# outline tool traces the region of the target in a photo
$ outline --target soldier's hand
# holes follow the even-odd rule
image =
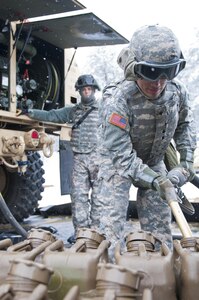
[[[154,172],[151,168],[147,167],[141,172],[143,173],[139,176],[139,180],[137,181],[133,181],[133,182],[136,187],[140,187],[146,189],[154,189],[153,184],[154,179],[155,179],[159,176],[155,171]]]
[[[153,184],[154,189],[158,191],[161,197],[162,198],[168,201],[168,203],[173,200],[178,201],[176,192],[175,188],[172,183],[169,179],[163,176],[158,176],[158,177],[154,179]]]
[[[193,162],[192,161],[182,160],[180,162],[180,166],[186,170],[189,174],[188,177],[188,181],[192,181],[192,179],[193,179],[195,175],[195,171],[193,166]]]
[[[160,195],[160,197],[168,201],[173,200],[179,201],[178,200],[175,188],[171,181],[165,176],[160,175],[147,166],[143,171],[142,176],[139,177],[139,183],[137,186],[134,181],[134,184],[135,186],[140,187],[147,189],[152,189],[158,191]]]
[[[168,172],[167,177],[173,184],[179,187],[183,186],[189,180],[190,172],[186,169],[180,165],[178,165],[178,166],[174,168],[170,171]]]
[[[17,109],[16,114],[16,116],[24,115],[28,115],[28,111],[29,113],[28,108],[24,108],[22,109]]]

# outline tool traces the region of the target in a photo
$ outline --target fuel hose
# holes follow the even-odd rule
[[[12,214],[7,205],[1,193],[0,194],[0,209],[2,213],[8,222],[15,228],[16,232],[25,238],[27,238],[27,233],[25,229],[19,224]]]

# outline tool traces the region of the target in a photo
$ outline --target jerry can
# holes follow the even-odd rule
[[[75,285],[76,286],[71,287],[63,299],[64,300],[80,300],[80,296],[79,287]]]
[[[18,245],[17,243],[16,246],[15,250],[18,250],[16,251],[9,251],[9,248],[13,246],[8,247],[7,250],[0,250],[0,284],[1,284],[5,283],[5,279],[9,270],[10,266],[10,260],[17,258],[22,258],[27,260],[34,261],[46,248],[48,246],[51,244],[51,241],[47,241],[41,244],[35,248],[31,250],[31,248],[30,241],[26,240],[22,243],[21,241]]]
[[[4,284],[0,285],[0,300],[14,300],[14,292],[10,284]]]
[[[91,299],[98,300],[112,300],[116,299],[123,300],[133,299],[146,300],[152,300],[152,293],[150,289],[145,289],[143,293],[138,292],[139,288],[140,282],[143,276],[143,274],[139,272],[131,270],[121,266],[109,263],[105,264],[106,263],[98,263],[98,269],[96,279],[96,288],[87,292],[80,293],[77,286],[73,287],[65,297],[64,300],[87,300]]]
[[[0,241],[0,250],[5,250],[13,244],[11,239],[7,238],[5,239]]]
[[[48,297],[47,290],[47,286],[43,284],[39,284],[35,287],[31,293],[18,293],[20,292],[15,293],[11,285],[9,284],[2,284],[4,285],[0,285],[0,300],[50,300]]]
[[[10,260],[15,258],[18,257],[30,260],[35,260],[40,261],[41,259],[40,257],[45,248],[55,241],[56,241],[56,237],[51,233],[42,229],[33,228],[28,232],[27,237],[27,239],[13,245],[11,241],[8,239],[1,241],[0,246],[4,243],[4,247],[6,247],[6,250],[0,250],[0,284],[4,283],[5,279],[5,275],[6,276],[10,266]]]
[[[27,251],[27,252],[31,251],[36,248],[42,244],[46,242],[50,242],[44,245],[46,245],[47,246],[52,243],[54,243],[57,239],[51,232],[38,228],[32,228],[29,232],[28,230],[27,239],[11,246],[6,250],[9,252],[16,252]],[[41,258],[43,250],[34,258],[35,261],[40,262],[42,258]],[[62,241],[62,245],[64,248],[64,245]]]
[[[39,228],[31,228],[28,232],[27,239],[31,242],[32,248],[35,248],[42,243],[48,241],[55,242],[57,239],[55,235],[54,235],[49,231]]]
[[[62,299],[73,285],[78,285],[81,291],[87,291],[94,288],[96,283],[97,265],[100,261],[107,259],[107,250],[110,243],[106,241],[104,236],[99,234],[97,231],[90,229],[85,228],[79,230],[76,243],[70,248],[65,248],[64,251],[51,251],[53,244],[45,250],[43,257],[43,264],[53,269],[54,273],[51,278],[49,285],[49,295],[51,299]]]
[[[177,289],[180,300],[196,300],[199,296],[199,243],[199,239],[195,237],[187,237],[189,238],[184,238],[180,241],[178,240],[174,240],[174,258],[175,256],[174,264],[176,276],[177,284]]]
[[[139,291],[141,292],[147,288],[151,289],[152,291],[153,300],[177,300],[176,289],[176,283],[174,271],[173,266],[173,254],[169,249],[166,244],[162,243],[159,251],[155,250],[155,243],[160,241],[156,239],[156,237],[149,232],[141,231],[129,233],[126,238],[126,248],[121,254],[121,247],[119,243],[116,246],[115,251],[115,255],[116,263],[119,265],[130,268],[132,270],[136,270],[143,273],[143,277],[141,281]]]
[[[27,250],[25,251],[31,250],[35,248],[41,244],[47,241],[53,242],[57,239],[56,238],[51,232],[41,229],[37,228],[33,228],[29,230],[27,234],[27,239],[26,239],[23,241],[15,244],[9,247],[8,250],[9,252],[20,251]]]
[[[42,299],[46,300],[48,295],[47,292],[47,286],[50,278],[53,272],[53,270],[49,268],[42,264],[28,260],[23,259],[17,258],[12,260],[8,274],[6,278],[6,283],[11,286],[15,296],[14,297],[15,300],[22,299],[26,300],[30,298],[35,300],[38,299]]]
[[[85,246],[85,251],[88,253],[95,253],[95,251],[99,246],[102,242],[102,241],[106,240],[105,235],[98,233],[96,230],[87,228],[79,228],[77,232],[77,236],[76,243],[78,244],[84,242]],[[108,248],[107,246],[102,256],[100,258],[100,262],[108,262]],[[109,244],[108,246],[110,245],[110,242]]]

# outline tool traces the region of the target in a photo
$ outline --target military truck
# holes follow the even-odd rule
[[[8,207],[16,220],[21,221],[33,213],[42,197],[45,171],[43,167],[40,151],[47,157],[53,156],[53,137],[58,135],[64,149],[68,150],[64,143],[70,140],[70,126],[66,124],[55,124],[34,121],[23,115],[17,116],[18,111],[25,108],[35,108],[47,110],[61,108],[67,103],[76,103],[77,97],[73,87],[78,73],[78,69],[74,59],[75,52],[79,47],[121,44],[129,43],[126,39],[79,2],[75,0],[64,0],[60,1],[48,0],[22,0],[18,1],[8,0],[1,0],[0,19],[0,124],[0,191]],[[6,223],[7,219],[0,212],[0,223]]]

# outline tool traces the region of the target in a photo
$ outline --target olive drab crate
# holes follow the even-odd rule
[[[138,271],[133,271],[128,269],[124,267],[109,263],[98,263],[98,269],[96,279],[96,288],[87,292],[80,293],[79,288],[76,286],[72,288],[64,298],[64,300],[87,300],[91,299],[96,300],[112,300],[116,299],[123,300],[129,300],[127,299],[136,300],[136,299],[143,300],[152,300],[152,293],[150,289],[145,289],[142,294],[139,291],[139,287],[143,274]]]
[[[115,255],[116,263],[122,266],[127,267],[132,270],[136,270],[143,273],[143,277],[141,281],[139,291],[142,292],[145,288],[149,288],[152,292],[153,300],[177,300],[176,293],[176,283],[174,271],[173,266],[173,255],[167,246],[163,242],[161,245],[160,250],[155,250],[155,246],[157,239],[151,233],[142,231],[128,233],[126,240],[126,249],[121,254],[121,248],[120,244],[116,244]]]
[[[99,262],[107,262],[108,255],[107,254],[107,250],[110,244],[105,238],[105,237],[94,230],[86,228],[81,228],[77,234],[77,239],[75,244],[70,248],[65,248],[64,251],[51,251],[50,249],[53,245],[45,250],[43,257],[43,263],[54,270],[54,273],[51,278],[48,289],[50,298],[55,300],[59,299],[63,299],[63,298],[73,285],[78,285],[80,289],[80,292],[87,291],[95,288],[96,282],[97,266]]]
[[[174,263],[177,283],[177,289],[180,300],[196,300],[199,296],[199,242],[199,238],[193,237],[187,237],[189,238],[184,238],[180,240],[174,240],[174,258],[175,256]]]

